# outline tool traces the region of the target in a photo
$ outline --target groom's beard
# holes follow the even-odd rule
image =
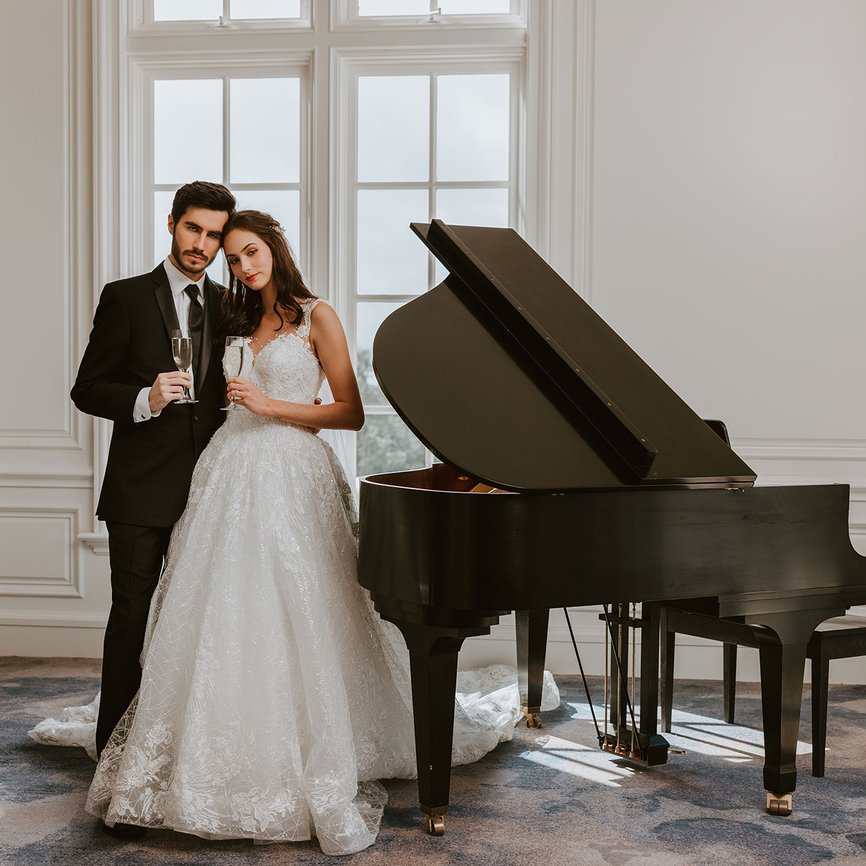
[[[175,236],[172,236],[171,251],[171,255],[174,260],[189,273],[200,274],[207,268],[216,257],[218,250],[211,259],[207,259],[204,255],[192,250],[186,250],[181,252],[179,245]]]

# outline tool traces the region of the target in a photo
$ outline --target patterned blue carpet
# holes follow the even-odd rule
[[[477,764],[455,769],[445,837],[435,839],[423,833],[414,782],[388,782],[390,800],[376,846],[344,860],[360,866],[466,864],[541,866],[580,864],[692,866],[696,864],[866,864],[866,686],[832,688],[826,779],[811,778],[807,687],[798,786],[791,818],[766,816],[761,778],[760,700],[757,686],[741,685],[738,701],[738,726],[721,723],[721,684],[693,681],[678,682],[673,746],[685,750],[660,767],[638,768],[598,752],[583,692],[577,678],[558,678],[564,701],[558,710],[545,714],[543,729],[518,728],[513,742],[502,745]],[[124,843],[102,834],[82,808],[94,765],[81,749],[38,746],[26,734],[35,722],[67,706],[88,703],[98,685],[98,663],[88,660],[5,658],[0,663],[0,863],[27,866],[47,864],[233,866],[237,864],[320,864],[334,860],[321,854],[315,842],[258,847],[246,842],[210,842],[168,831],[150,832],[143,840]]]

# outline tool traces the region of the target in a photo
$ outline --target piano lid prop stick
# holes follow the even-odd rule
[[[632,683],[632,688],[631,693],[636,699],[637,693],[636,668],[637,659],[636,658],[636,646],[637,642],[634,635],[632,635],[631,645],[632,655],[631,665]],[[634,723],[631,730],[631,748],[632,754],[636,754],[636,739],[637,733]],[[636,602],[631,602],[631,619],[636,622]]]

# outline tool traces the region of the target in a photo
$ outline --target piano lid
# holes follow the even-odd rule
[[[443,461],[490,485],[514,491],[559,491],[628,485],[749,486],[756,475],[605,323],[514,230],[501,228],[450,226],[434,219],[431,223],[410,226],[450,272],[445,282],[391,314],[380,326],[373,344],[373,367],[383,392],[410,429]]]

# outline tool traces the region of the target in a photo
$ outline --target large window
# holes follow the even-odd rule
[[[191,179],[218,180],[233,189],[241,206],[267,210],[282,223],[312,290],[334,305],[346,327],[367,411],[367,422],[360,434],[343,434],[349,466],[359,474],[422,466],[431,458],[386,402],[371,370],[373,334],[387,314],[444,279],[444,274],[408,226],[437,217],[456,224],[521,225],[522,93],[526,84],[526,19],[523,0],[142,0],[127,0],[126,53],[130,62],[128,128],[146,131],[127,167],[131,196],[148,208],[139,236],[131,238],[130,271],[154,266],[169,250],[166,222],[174,189]],[[221,257],[213,266],[216,279],[226,278]]]

